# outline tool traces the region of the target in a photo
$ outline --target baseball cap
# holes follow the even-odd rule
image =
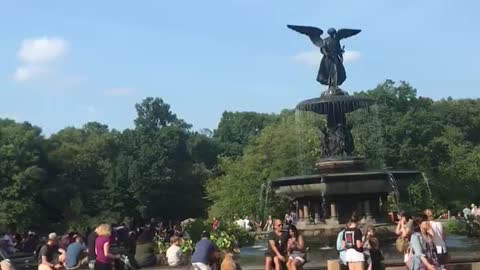
[[[57,237],[56,233],[52,232],[54,233],[50,233],[48,236],[49,241],[50,240],[54,240],[58,238]]]

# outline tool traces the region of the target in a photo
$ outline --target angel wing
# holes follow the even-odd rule
[[[361,30],[357,29],[339,29],[336,34],[335,37],[339,40],[347,38],[355,35],[361,32]]]
[[[323,41],[321,37],[322,33],[323,35],[323,30],[320,29],[315,27],[308,26],[288,25],[287,26],[287,27],[299,33],[307,35],[316,46],[321,47],[322,47]]]

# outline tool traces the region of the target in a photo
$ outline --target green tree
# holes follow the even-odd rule
[[[278,120],[278,117],[272,114],[268,114],[252,112],[229,112],[225,111],[222,115],[218,127],[214,132],[214,137],[217,138],[224,148],[224,155],[226,156],[237,157],[242,155],[243,149],[246,145],[260,133],[264,128]]]
[[[234,159],[230,157],[221,157],[219,163],[219,169],[223,174],[207,181],[207,192],[209,200],[213,203],[210,209],[210,215],[231,218],[235,215],[261,215],[259,206],[261,185],[273,179],[281,177],[312,172],[313,166],[318,156],[319,142],[318,122],[323,123],[323,117],[306,113],[304,117],[286,111],[280,116],[280,120],[276,123],[266,127],[245,149],[243,156],[238,159]],[[274,198],[264,210],[269,213],[285,212],[285,204],[281,204],[278,198]]]
[[[66,128],[51,136],[47,145],[50,166],[48,171],[52,177],[49,185],[44,188],[42,192],[51,209],[56,211],[56,222],[68,226],[75,224],[83,227],[92,226],[101,221],[97,216],[105,205],[104,182],[111,169],[118,152],[118,132],[111,132],[107,126],[95,122],[91,122],[84,125],[81,129],[73,128]]]
[[[15,227],[20,230],[25,229],[34,224],[38,227],[45,223],[41,214],[45,211],[44,206],[38,195],[38,191],[44,186],[46,179],[46,172],[44,168],[46,161],[45,152],[43,148],[44,137],[42,137],[40,128],[33,126],[27,122],[21,123],[16,123],[11,120],[0,120],[0,223],[10,227]]]

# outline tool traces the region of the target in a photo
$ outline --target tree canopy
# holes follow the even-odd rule
[[[151,217],[175,220],[191,217],[248,215],[252,216],[285,212],[286,201],[270,196],[267,201],[263,195],[269,180],[285,176],[312,173],[320,150],[320,130],[325,124],[324,116],[287,110],[274,114],[247,112],[224,112],[217,129],[213,131],[193,131],[191,125],[179,118],[162,99],[149,97],[136,104],[137,115],[133,128],[119,131],[97,122],[86,123],[82,128],[67,127],[45,139],[40,127],[5,119],[0,120],[0,225],[21,229],[84,229],[101,221],[116,222],[140,222]],[[371,168],[417,169],[423,171],[429,181],[412,187],[413,203],[425,202],[426,188],[433,198],[426,203],[454,210],[480,200],[480,194],[471,191],[480,187],[480,99],[443,99],[438,101],[418,96],[416,89],[405,82],[396,83],[388,80],[374,88],[354,94],[370,96],[375,102],[374,106],[348,114],[348,123],[352,128],[357,154],[367,157]]]

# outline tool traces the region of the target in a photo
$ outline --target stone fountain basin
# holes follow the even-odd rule
[[[318,98],[314,98],[302,101],[296,107],[297,110],[304,111],[311,111],[320,114],[326,114],[333,113],[336,111],[340,111],[344,113],[349,113],[361,108],[365,108],[372,104],[374,101],[366,97],[358,96],[346,96],[348,95],[340,96],[326,96]]]
[[[405,189],[411,181],[421,175],[421,172],[413,170],[405,171],[394,171],[383,170],[379,171],[364,171],[336,173],[327,173],[310,175],[285,177],[271,181],[271,184],[274,189],[276,194],[288,198],[294,198],[323,195],[325,196],[332,195],[367,194],[378,193],[389,193],[394,191],[389,179],[392,175],[396,180],[399,189]]]

